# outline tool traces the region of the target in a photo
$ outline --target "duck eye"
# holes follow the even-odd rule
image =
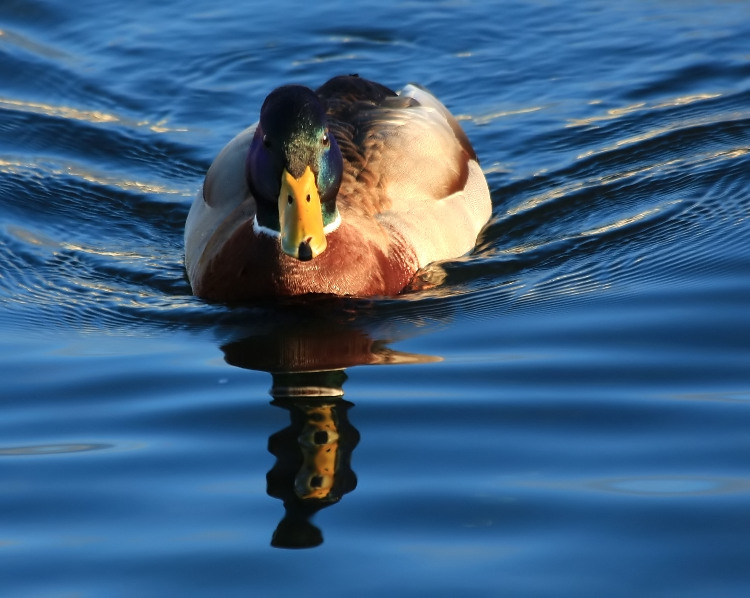
[[[268,148],[269,147],[271,146],[271,143],[267,135],[264,134],[262,140],[264,146]]]
[[[329,137],[327,132],[324,132],[321,139],[321,142],[323,146],[328,146],[330,142]]]

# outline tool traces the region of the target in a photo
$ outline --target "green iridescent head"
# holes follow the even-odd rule
[[[269,94],[261,109],[260,119],[248,153],[246,169],[249,186],[256,200],[258,224],[281,234],[283,252],[303,260],[311,259],[324,250],[326,245],[324,228],[337,220],[336,198],[340,185],[344,161],[335,139],[329,132],[324,107],[316,94],[304,86],[289,85],[278,88]]]

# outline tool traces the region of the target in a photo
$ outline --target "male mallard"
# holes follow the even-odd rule
[[[259,123],[244,130],[222,150],[209,169],[188,216],[185,233],[185,263],[194,294],[210,300],[235,301],[257,297],[314,293],[361,296],[395,295],[405,288],[419,269],[434,261],[458,257],[470,251],[492,210],[489,191],[474,150],[456,120],[436,98],[423,89],[408,84],[399,95],[384,86],[352,75],[333,78],[315,91],[293,84],[275,89],[262,104]]]

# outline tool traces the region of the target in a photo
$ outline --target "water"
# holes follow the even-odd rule
[[[745,596],[750,586],[750,465],[750,6],[745,2],[400,2],[324,3],[189,1],[112,3],[6,0],[0,7],[0,339],[3,417],[0,422],[0,585],[4,596],[203,596],[333,594],[572,596]],[[182,266],[182,231],[192,197],[213,157],[236,132],[254,121],[265,93],[284,82],[319,84],[334,74],[356,72],[395,87],[410,81],[422,82],[458,114],[480,157],[492,191],[494,214],[472,255],[431,269],[434,289],[397,298],[230,306],[205,303],[191,296]],[[310,368],[340,369],[325,375],[300,374]],[[320,475],[335,454],[336,476]]]

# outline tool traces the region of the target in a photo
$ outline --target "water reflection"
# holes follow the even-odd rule
[[[317,546],[323,542],[322,533],[309,519],[320,510],[337,502],[356,487],[357,479],[351,468],[351,455],[359,440],[359,432],[349,422],[347,413],[353,404],[338,397],[318,397],[303,399],[296,397],[280,397],[271,403],[289,411],[291,421],[288,427],[269,437],[268,449],[277,459],[267,476],[267,494],[283,501],[286,513],[274,532],[271,543],[274,547],[301,548]]]
[[[374,339],[369,333],[350,322],[343,323],[317,319],[300,321],[296,319],[256,332],[222,347],[227,363],[238,367],[269,372],[272,376],[271,405],[289,411],[290,425],[271,435],[268,444],[269,451],[277,460],[267,475],[267,494],[284,502],[285,513],[272,535],[271,546],[286,548],[308,548],[320,545],[323,541],[322,531],[310,522],[317,512],[338,502],[343,496],[356,488],[357,478],[351,466],[352,453],[359,441],[361,435],[348,419],[348,412],[355,404],[343,399],[343,385],[347,378],[344,368],[360,365],[432,362],[440,358],[396,351],[388,347],[388,341]]]

